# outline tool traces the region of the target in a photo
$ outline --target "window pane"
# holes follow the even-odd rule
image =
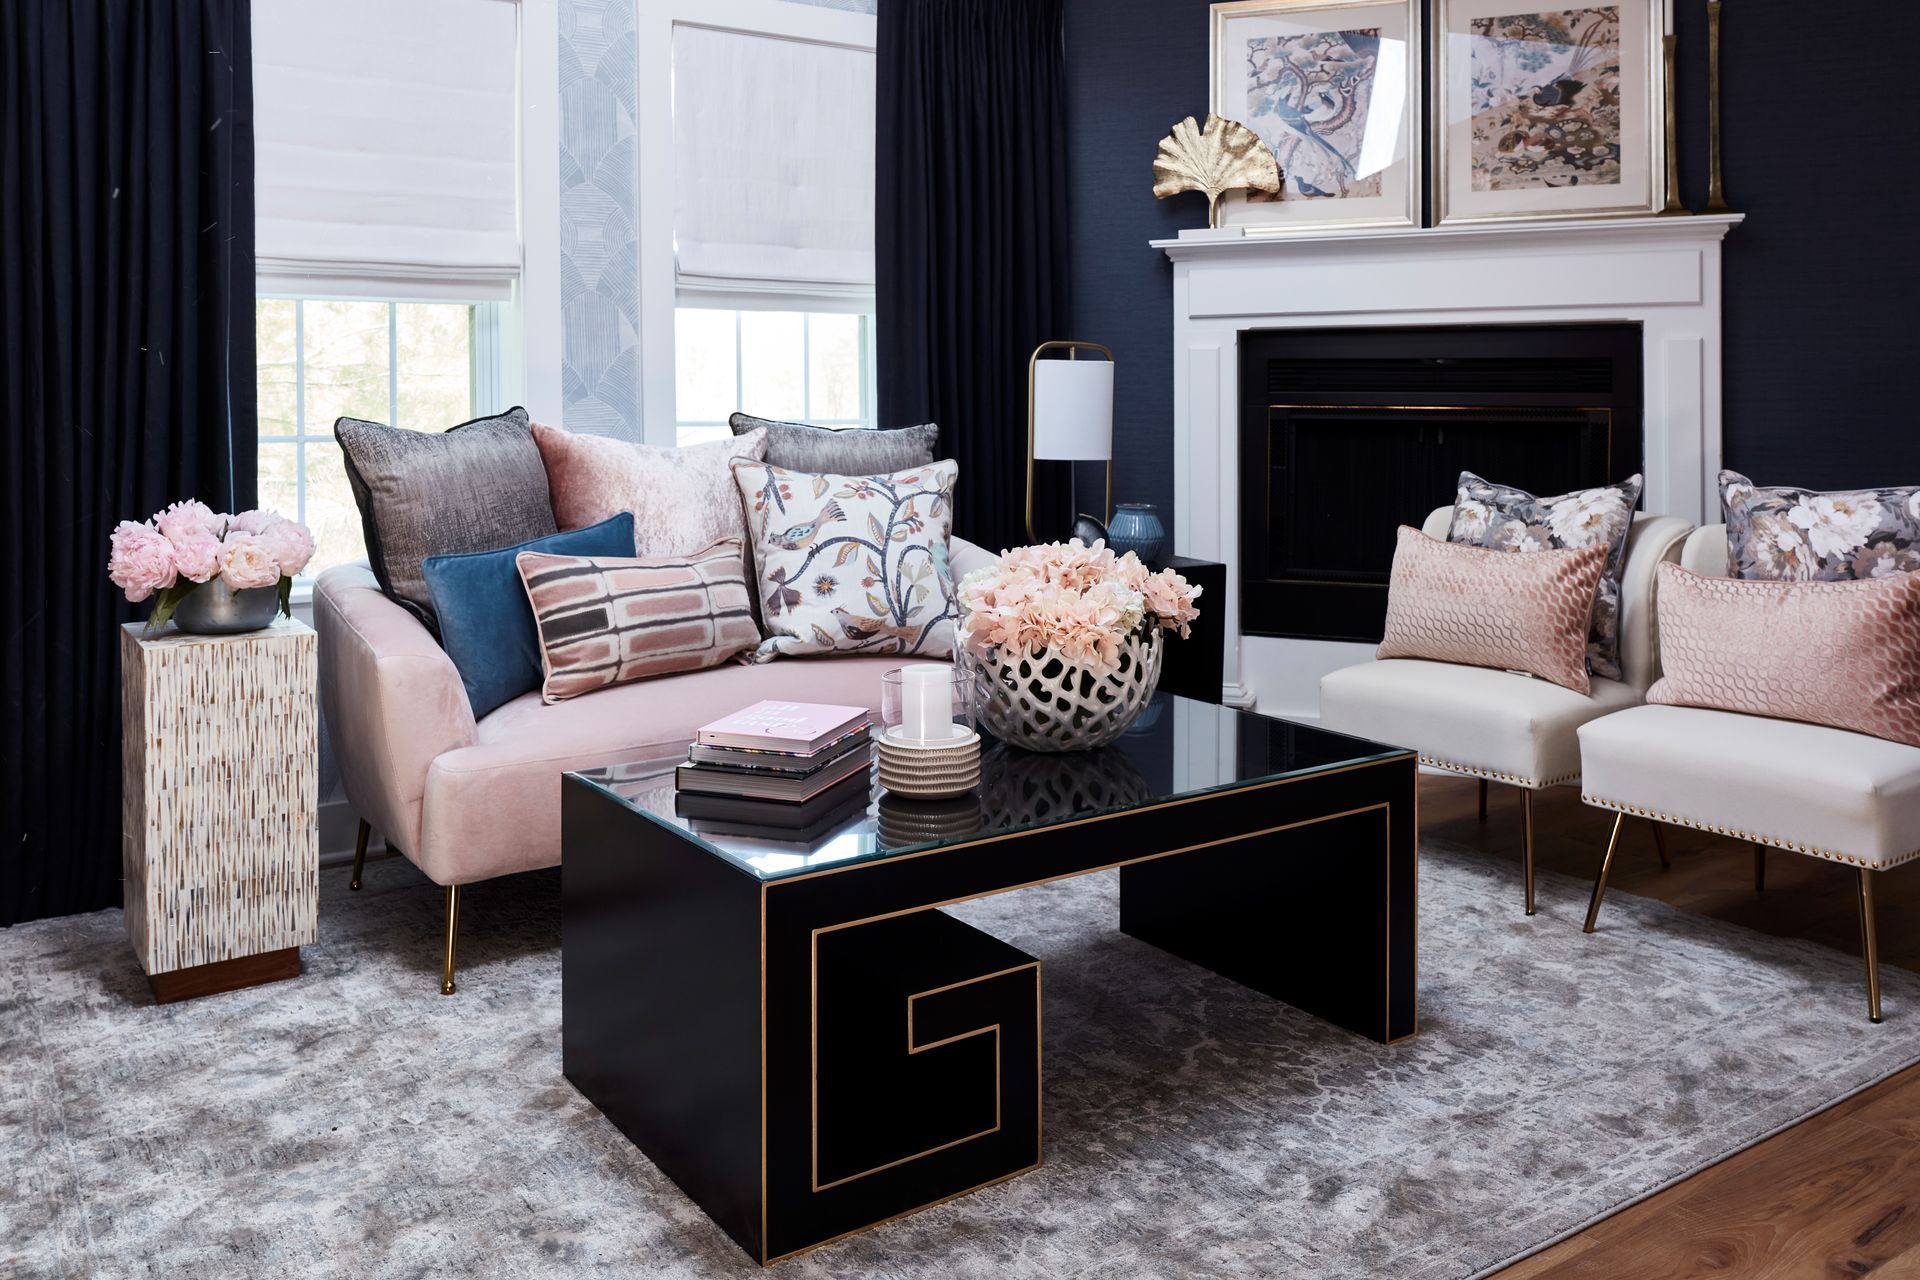
[[[809,316],[809,405],[805,414],[809,420],[859,420],[863,417],[861,401],[862,366],[860,348],[861,316],[817,313]]]
[[[364,559],[366,554],[359,515],[346,477],[342,452],[337,443],[330,440],[305,444],[306,486],[305,522],[315,538],[317,552],[304,574],[312,576],[336,565]]]
[[[807,416],[804,397],[803,314],[795,312],[765,312],[747,311],[741,313],[742,410],[755,416],[780,419],[799,419]]]
[[[473,418],[470,340],[472,307],[464,304],[436,304],[396,303],[397,413],[394,425],[418,431],[438,431]]]
[[[257,476],[258,480],[257,505],[259,509],[272,511],[291,519],[299,519],[299,503],[296,471],[300,445],[289,443],[269,443],[258,446]]]
[[[258,414],[258,434],[263,435],[294,435],[297,431],[296,302],[290,299],[259,299],[256,308],[256,347]]]
[[[732,433],[728,426],[699,425],[695,426],[679,425],[677,429],[676,443],[680,448],[730,438]]]
[[[313,434],[330,433],[335,418],[345,415],[386,423],[390,415],[388,368],[388,303],[309,300],[303,303],[305,356],[306,430]]]
[[[735,312],[697,308],[678,308],[675,313],[676,333],[676,417],[683,421],[723,421],[736,409]]]

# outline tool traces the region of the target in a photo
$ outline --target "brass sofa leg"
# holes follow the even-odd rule
[[[1659,860],[1664,871],[1670,869],[1672,864],[1662,825],[1658,820],[1649,820]]]
[[[452,995],[456,991],[454,976],[459,914],[460,885],[448,885],[446,889],[446,927],[443,977],[441,988],[441,995]]]
[[[1766,857],[1766,846],[1755,843],[1753,847],[1754,869],[1754,885],[1756,893],[1763,893],[1765,889]]]
[[[1535,915],[1535,854],[1534,831],[1534,789],[1524,787],[1521,791],[1524,834],[1523,856],[1525,891],[1525,913],[1529,916]]]
[[[1489,783],[1485,778],[1478,780],[1478,820],[1483,823],[1487,821]]]
[[[1881,1021],[1876,915],[1874,903],[1874,888],[1875,870],[1863,866],[1858,872],[1859,896],[1863,949],[1866,970],[1870,1021],[1876,1023]]]
[[[1604,894],[1609,871],[1618,846],[1620,835],[1626,815],[1622,812],[1617,815],[1595,883],[1583,930],[1586,934],[1594,932],[1598,913]]]
[[[349,890],[359,891],[362,886],[362,876],[371,826],[364,820],[358,822],[354,860]]]

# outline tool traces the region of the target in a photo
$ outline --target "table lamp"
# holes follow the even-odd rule
[[[1036,348],[1029,362],[1029,429],[1026,478],[1026,530],[1030,541],[1039,541],[1034,528],[1035,461],[1101,461],[1106,463],[1106,493],[1100,521],[1103,526],[1111,517],[1113,464],[1112,459],[1113,360],[1110,349],[1100,344],[1081,341],[1049,341]],[[1102,359],[1078,359],[1081,351],[1098,352]],[[1050,351],[1066,351],[1066,358],[1041,358]]]

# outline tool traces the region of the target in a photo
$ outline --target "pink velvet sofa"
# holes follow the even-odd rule
[[[446,890],[447,920],[442,993],[453,994],[460,885],[560,864],[560,778],[568,771],[607,764],[681,760],[698,726],[766,697],[879,707],[880,674],[906,661],[898,656],[778,660],[760,665],[735,664],[616,686],[552,706],[530,691],[476,721],[455,666],[425,627],[382,593],[366,564],[355,564],[330,569],[318,578],[313,595],[323,712],[349,801],[361,820],[352,886],[357,889],[371,828]],[[956,537],[950,560],[956,577],[992,560],[991,554]]]

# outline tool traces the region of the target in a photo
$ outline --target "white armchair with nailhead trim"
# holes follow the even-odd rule
[[[1534,914],[1533,796],[1540,788],[1578,783],[1581,771],[1577,730],[1588,721],[1641,704],[1657,673],[1652,602],[1656,564],[1676,559],[1693,526],[1681,519],[1641,513],[1634,517],[1622,572],[1621,629],[1622,680],[1593,679],[1590,696],[1520,673],[1434,661],[1401,659],[1368,662],[1332,672],[1321,681],[1321,724],[1325,728],[1418,751],[1421,764],[1480,779],[1480,816],[1485,819],[1489,780],[1519,788],[1522,802],[1525,910]],[[1445,539],[1454,508],[1436,509],[1423,524],[1427,535]]]

